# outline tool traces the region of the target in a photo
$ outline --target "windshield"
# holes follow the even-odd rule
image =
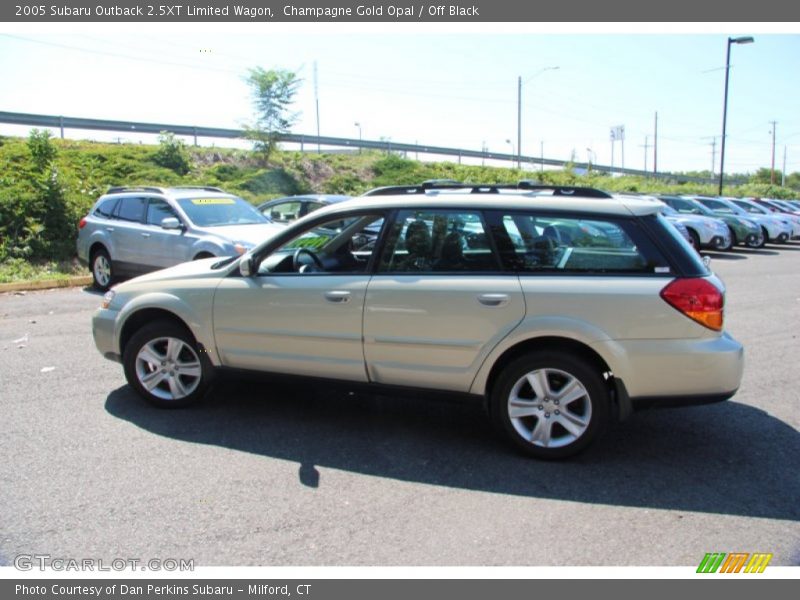
[[[728,214],[738,214],[742,215],[747,213],[744,210],[733,204],[729,205],[723,201],[715,200],[704,200],[699,201],[708,207],[713,211],[717,213]]]
[[[233,225],[244,225],[270,223],[269,219],[260,213],[251,205],[240,197],[195,197],[193,198],[185,198],[178,200],[179,205],[194,224],[201,227],[209,227]]]
[[[679,213],[686,214],[704,215],[707,216],[711,215],[712,211],[700,203],[694,200],[684,199],[680,199],[672,201],[672,205]]]
[[[750,213],[755,214],[770,214],[770,211],[767,209],[752,203],[744,201],[734,201],[735,204],[744,210]]]
[[[668,205],[664,205],[661,209],[662,214],[664,214],[670,216],[680,216],[680,213],[672,207]]]

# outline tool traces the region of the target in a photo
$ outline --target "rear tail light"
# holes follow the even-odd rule
[[[79,222],[78,227],[79,230],[83,228],[86,224],[87,223],[86,218],[82,218]]]
[[[699,278],[684,278],[674,280],[661,291],[660,295],[670,305],[688,317],[704,326],[716,331],[721,331],[723,327],[723,317],[724,295],[714,284],[705,279]]]

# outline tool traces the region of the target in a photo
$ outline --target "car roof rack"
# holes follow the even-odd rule
[[[499,194],[501,190],[552,191],[554,196],[577,196],[597,198],[614,198],[610,193],[595,188],[579,186],[570,186],[541,184],[524,179],[516,184],[470,184],[427,181],[417,185],[404,185],[380,187],[366,192],[364,196],[398,195],[411,194],[422,194],[432,190],[468,190],[472,194]]]
[[[216,192],[223,193],[227,193],[219,187],[209,186],[204,186],[182,185],[178,186],[172,186],[168,189],[175,190],[196,190]]]
[[[167,188],[155,186],[111,186],[106,193],[110,194],[132,192],[152,192],[164,194],[168,193],[169,191],[190,190],[206,191],[210,192],[227,193],[220,188],[212,186],[203,186],[181,185],[179,186],[171,186]]]
[[[132,192],[139,192],[143,191],[150,192],[163,193],[165,192],[164,188],[153,186],[110,186],[106,193],[110,194]]]

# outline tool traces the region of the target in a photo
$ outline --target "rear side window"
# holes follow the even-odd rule
[[[143,218],[146,201],[146,198],[136,197],[127,197],[125,198],[121,198],[116,208],[115,217],[121,220],[136,222],[141,222]]]
[[[548,272],[579,273],[668,273],[670,268],[651,248],[643,248],[641,242],[641,231],[637,231],[630,221],[590,217],[506,212],[494,215],[492,231],[505,268],[513,271],[525,273]]]
[[[480,212],[435,209],[429,210],[400,210],[389,234],[387,244],[380,261],[379,272],[390,273],[451,272],[457,273],[472,272],[495,272],[499,270],[498,260],[490,245],[485,225]]]
[[[107,198],[99,203],[94,212],[94,215],[106,218],[111,218],[119,198]]]

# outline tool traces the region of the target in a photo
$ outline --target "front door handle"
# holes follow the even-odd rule
[[[509,301],[509,297],[507,294],[495,293],[486,293],[478,296],[478,301],[482,304],[486,306],[495,307],[505,306]]]
[[[351,295],[349,291],[333,290],[335,291],[329,291],[324,293],[324,297],[327,301],[335,303],[345,303],[350,301],[350,297]]]
[[[150,236],[150,234],[148,233],[141,233],[141,236],[145,238],[149,238]]]

